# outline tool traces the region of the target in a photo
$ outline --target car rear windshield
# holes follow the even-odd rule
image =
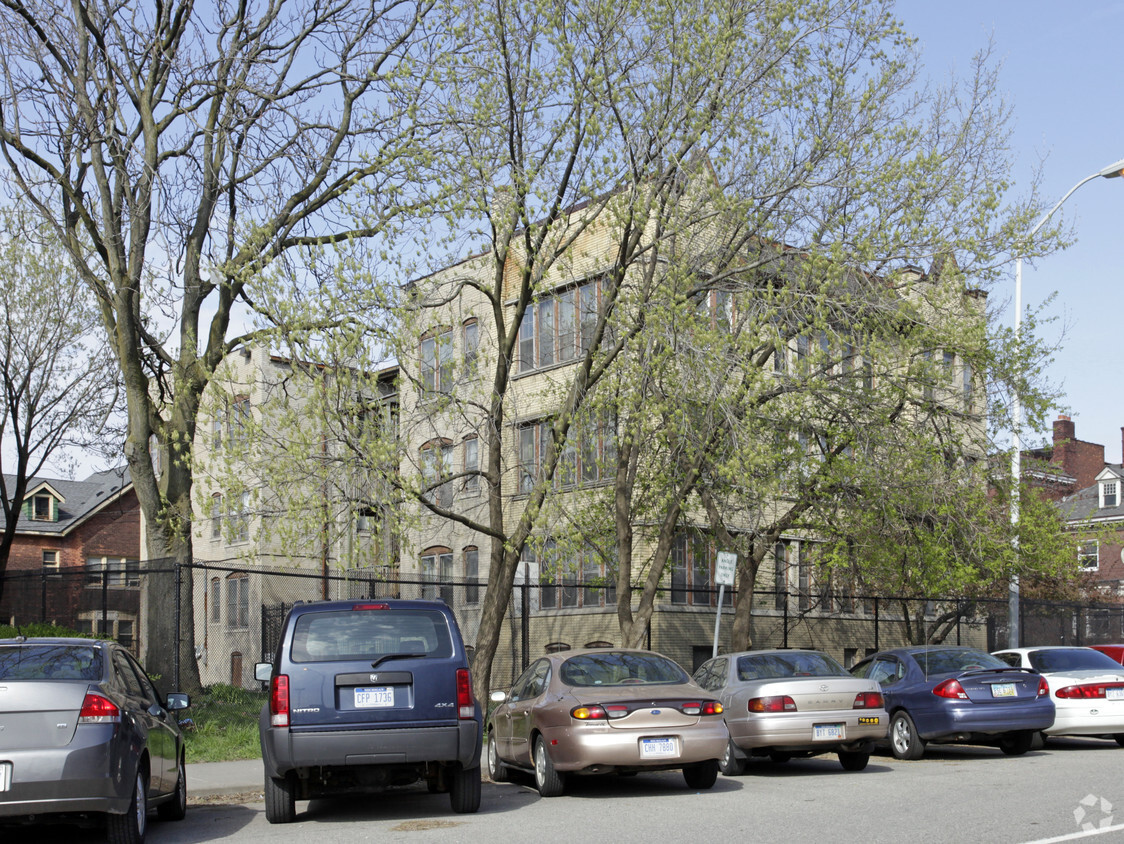
[[[678,664],[668,658],[657,654],[622,652],[606,652],[574,656],[563,663],[560,670],[560,680],[568,686],[614,686],[630,684],[676,684],[689,682],[687,674]]]
[[[1011,668],[1005,662],[983,651],[952,649],[911,652],[913,657],[921,667],[926,677],[984,668]]]
[[[421,657],[450,657],[453,653],[452,638],[446,616],[439,610],[385,608],[303,613],[297,618],[294,628],[290,659],[295,663],[330,661],[367,660],[389,655],[415,655]]]
[[[851,676],[842,666],[826,654],[815,652],[792,652],[794,653],[752,655],[739,657],[737,664],[738,679],[744,681],[785,678],[797,676]]]
[[[54,644],[20,644],[16,645],[0,645],[0,680],[78,680],[93,681],[102,677],[102,661],[101,650],[97,647]]]
[[[1046,673],[1080,670],[1104,670],[1120,672],[1122,668],[1121,664],[1100,652],[1084,648],[1065,648],[1033,651],[1029,653],[1029,660],[1035,670]]]

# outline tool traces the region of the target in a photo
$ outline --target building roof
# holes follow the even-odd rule
[[[1099,483],[1095,483],[1059,500],[1058,505],[1066,521],[1075,522],[1094,520],[1124,520],[1124,497],[1117,495],[1118,506],[1101,508],[1100,501]],[[1124,464],[1112,464],[1106,463],[1101,473],[1108,472],[1124,479]]]
[[[95,473],[81,481],[34,477],[28,480],[25,501],[37,492],[48,492],[58,501],[58,521],[29,520],[22,512],[17,525],[17,534],[51,534],[64,535],[132,488],[128,468],[121,467]],[[15,485],[15,476],[5,474],[4,481],[9,489]]]

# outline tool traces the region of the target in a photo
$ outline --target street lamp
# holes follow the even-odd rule
[[[1017,529],[1019,522],[1019,487],[1021,480],[1021,459],[1022,441],[1021,437],[1022,409],[1021,399],[1016,389],[1013,398],[1013,449],[1011,469],[1012,479],[1011,504],[1011,522],[1015,529],[1013,540],[1017,553],[1018,547]],[[1026,236],[1028,240],[1034,236],[1073,193],[1085,184],[1099,177],[1114,178],[1124,175],[1124,158],[1086,177],[1073,186],[1039,221]],[[1019,580],[1017,572],[1011,579],[1009,588],[1008,647],[1019,648]],[[1016,257],[1015,284],[1015,309],[1014,328],[1016,342],[1021,335],[1022,258],[1021,254]]]

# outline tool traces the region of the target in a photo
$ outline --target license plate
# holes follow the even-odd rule
[[[368,688],[354,688],[354,702],[356,708],[379,708],[392,707],[394,703],[393,687],[372,687]]]
[[[677,740],[673,737],[667,737],[665,738],[649,738],[641,739],[640,746],[640,755],[642,759],[678,757]]]
[[[0,762],[0,792],[5,792],[10,790],[12,777],[13,765],[11,762]]]
[[[1124,687],[1106,687],[1106,699],[1111,700],[1124,700]]]
[[[813,741],[836,740],[843,740],[845,736],[844,724],[821,724],[813,726]]]
[[[1015,683],[998,683],[991,686],[992,694],[993,698],[1008,697],[1018,697]]]

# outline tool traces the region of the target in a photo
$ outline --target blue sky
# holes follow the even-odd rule
[[[1068,3],[1033,0],[903,0],[896,9],[907,30],[918,39],[928,77],[941,82],[951,71],[966,76],[972,55],[993,39],[993,57],[1001,63],[1000,88],[1012,111],[1015,191],[1027,188],[1036,166],[1043,166],[1042,198],[1048,209],[1080,180],[1124,157],[1124,92],[1115,87],[1122,77],[1121,45],[1124,34],[1124,1],[1090,0]],[[1060,386],[1079,439],[1104,444],[1106,461],[1120,462],[1124,405],[1117,327],[1124,322],[1124,178],[1109,180],[1097,179],[1081,187],[1058,212],[1077,240],[1066,250],[1023,265],[1023,298],[1026,305],[1038,304],[1056,291],[1059,296],[1050,311],[1059,320],[1044,330],[1046,339],[1062,343],[1047,376]],[[992,292],[993,301],[1006,301],[1010,324],[1014,279],[1013,266],[1008,284]],[[1037,442],[1049,435],[1048,431],[1023,431],[1027,443]]]

